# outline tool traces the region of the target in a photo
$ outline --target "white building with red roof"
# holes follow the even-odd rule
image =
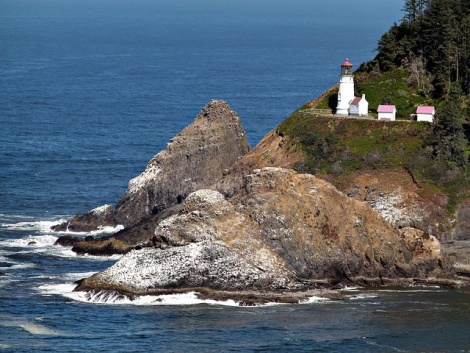
[[[396,119],[396,110],[397,112],[395,105],[379,105],[377,109],[378,116],[378,120],[386,120],[395,121]]]
[[[351,101],[349,109],[349,114],[355,116],[368,116],[368,114],[369,104],[365,98],[365,94],[362,94],[362,97],[356,97]]]
[[[420,121],[433,122],[435,114],[435,108],[432,106],[418,106],[416,113],[417,117],[417,121]]]

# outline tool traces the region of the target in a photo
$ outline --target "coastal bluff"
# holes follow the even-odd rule
[[[292,141],[278,129],[272,131],[251,151],[239,118],[224,101],[212,101],[203,108],[192,124],[175,136],[163,151],[152,158],[144,172],[129,182],[129,188],[115,206],[105,205],[53,228],[57,230],[90,231],[106,225],[123,225],[123,229],[112,235],[84,239],[67,235],[59,238],[57,244],[72,246],[74,252],[98,255],[125,254],[115,265],[78,283],[76,290],[102,295],[116,293],[130,296],[195,291],[214,298],[245,298],[276,297],[275,301],[299,300],[296,293],[344,285],[364,285],[371,286],[423,283],[454,286],[461,283],[448,265],[442,246],[436,237],[414,226],[413,222],[393,222],[366,200],[352,193],[343,193],[326,179],[293,169],[303,160],[301,151],[290,148]],[[289,293],[280,300],[279,293]]]

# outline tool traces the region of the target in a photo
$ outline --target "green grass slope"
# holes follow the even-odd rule
[[[290,137],[291,147],[301,149],[305,156],[305,164],[295,166],[300,170],[316,174],[330,174],[337,176],[354,171],[369,169],[400,168],[407,167],[421,151],[423,147],[423,141],[432,129],[429,123],[400,121],[392,122],[364,119],[341,118],[312,114],[300,110],[295,112],[278,127],[279,132]]]

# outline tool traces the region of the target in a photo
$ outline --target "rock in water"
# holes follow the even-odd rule
[[[120,199],[113,213],[106,205],[106,213],[94,212],[103,208],[98,208],[53,228],[58,231],[68,230],[81,231],[95,230],[100,225],[122,225],[126,228],[132,227],[147,218],[183,201],[191,192],[211,186],[219,180],[227,169],[231,167],[234,162],[250,150],[246,136],[237,113],[231,109],[225,101],[213,100],[202,109],[192,124],[184,129],[170,141],[165,149],[152,158],[144,172],[130,181],[127,191]]]
[[[114,218],[114,213],[113,209],[111,205],[103,205],[92,210],[82,215],[78,215],[74,217],[69,221],[67,221],[52,227],[52,230],[57,231],[62,231],[85,232],[96,230],[105,227],[114,227],[117,225]],[[60,241],[64,246],[67,242],[66,239]]]
[[[135,294],[150,294],[165,290],[190,290],[198,287],[228,291],[276,291],[310,289],[319,283],[345,283],[380,284],[400,279],[426,278],[444,275],[439,243],[434,237],[424,238],[422,232],[409,230],[401,234],[367,204],[353,200],[340,192],[330,184],[313,176],[279,168],[262,168],[245,177],[244,186],[228,201],[219,192],[211,190],[198,190],[187,197],[178,212],[159,223],[155,230],[155,242],[161,249],[145,249],[130,252],[112,267],[81,282],[77,290],[101,290]]]
[[[152,159],[143,173],[130,181],[128,189],[118,202],[115,213],[115,217],[118,223],[128,227],[136,224],[143,219],[168,207],[181,202],[193,191],[210,186],[222,177],[224,170],[228,168],[240,157],[248,152],[250,148],[244,131],[239,118],[226,102],[215,100],[204,107],[191,125],[187,127],[172,139],[166,148]]]

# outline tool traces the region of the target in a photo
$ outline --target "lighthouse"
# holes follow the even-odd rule
[[[352,65],[346,57],[345,62],[341,66],[341,75],[340,79],[338,97],[338,101],[336,111],[336,115],[348,115],[351,101],[354,99],[354,81],[352,71]]]

